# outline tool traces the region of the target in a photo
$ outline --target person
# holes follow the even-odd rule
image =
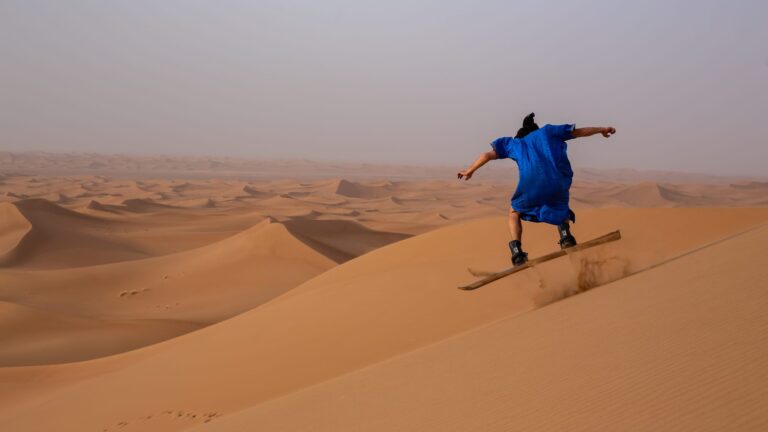
[[[509,244],[513,266],[518,266],[527,262],[528,256],[522,247],[522,221],[541,222],[557,226],[560,237],[559,245],[563,249],[574,246],[578,243],[571,232],[569,222],[575,222],[575,214],[569,206],[569,192],[572,182],[573,172],[567,156],[567,141],[573,138],[586,137],[601,133],[606,139],[617,131],[612,127],[594,127],[576,128],[574,124],[552,125],[548,124],[540,128],[534,121],[535,113],[530,113],[524,120],[515,137],[504,137],[494,140],[491,144],[492,150],[481,154],[469,168],[458,173],[458,179],[470,180],[475,171],[491,160],[510,158],[517,162],[519,173],[519,179],[516,191],[512,197],[508,223],[512,239]]]

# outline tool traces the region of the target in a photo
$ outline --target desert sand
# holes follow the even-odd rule
[[[450,168],[188,158],[0,153],[0,429],[11,431],[244,431],[424,431],[765,430],[768,426],[768,257],[763,250],[768,238],[768,183],[763,179],[628,171],[577,170],[571,201],[578,217],[572,231],[582,241],[620,228],[623,240],[556,259],[468,293],[455,288],[476,279],[468,270],[493,271],[509,267],[505,210],[514,187],[514,170],[504,164],[468,182],[456,181]],[[557,232],[549,225],[525,224],[524,245],[532,257],[557,249]]]

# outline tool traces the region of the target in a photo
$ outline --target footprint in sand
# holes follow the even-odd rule
[[[134,296],[141,293],[146,292],[150,290],[149,288],[144,288],[140,290],[125,290],[120,292],[119,297],[127,297]]]

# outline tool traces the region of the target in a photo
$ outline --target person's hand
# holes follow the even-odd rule
[[[469,170],[468,169],[466,170],[460,171],[457,175],[458,179],[460,179],[469,180],[472,176],[473,173]]]
[[[612,134],[616,133],[616,129],[612,127],[604,127],[601,133],[604,137],[609,138]]]

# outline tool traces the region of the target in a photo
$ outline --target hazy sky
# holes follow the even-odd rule
[[[246,157],[451,164],[465,165],[495,137],[515,134],[525,113],[536,112],[539,124],[615,125],[619,133],[609,140],[591,138],[575,141],[568,151],[575,165],[764,175],[768,159],[768,1],[584,0],[580,1],[334,0],[239,0],[92,0],[0,0],[0,150],[34,150],[228,155]]]

